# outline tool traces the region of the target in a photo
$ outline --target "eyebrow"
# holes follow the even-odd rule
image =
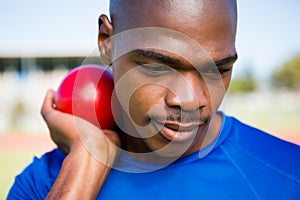
[[[178,64],[182,64],[182,63],[179,59],[173,58],[169,56],[159,53],[149,50],[140,49],[136,49],[132,51],[129,53],[133,53],[140,56],[147,58],[156,60],[161,62],[164,63],[172,65]]]
[[[165,55],[154,51],[141,49],[136,49],[130,52],[143,57],[156,60],[161,62],[164,63],[172,65],[178,65],[183,64],[179,59],[170,57],[170,56]],[[231,63],[237,60],[238,56],[236,53],[234,55],[215,61],[214,62],[217,67],[220,66]]]
[[[231,56],[215,61],[214,61],[216,66],[220,66],[231,63],[237,60],[238,56],[236,52],[233,56]]]

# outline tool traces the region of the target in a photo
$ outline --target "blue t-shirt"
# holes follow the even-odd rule
[[[296,145],[283,141],[261,131],[244,124],[233,118],[224,115],[222,128],[219,136],[215,143],[200,151],[192,154],[176,161],[168,166],[154,171],[143,173],[131,173],[120,170],[112,169],[105,183],[98,196],[98,199],[173,199],[179,199],[232,200],[239,199],[246,200],[259,199],[274,200],[279,199],[285,200],[300,199],[300,147]],[[50,190],[60,170],[60,167],[66,155],[57,149],[43,155],[40,159],[36,158],[21,174],[17,176],[8,196],[8,200],[19,199],[44,199]],[[124,161],[126,166],[133,162],[128,156]]]

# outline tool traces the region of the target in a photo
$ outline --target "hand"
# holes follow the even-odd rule
[[[91,123],[81,118],[65,113],[59,111],[54,108],[54,101],[55,93],[53,90],[49,90],[47,93],[41,109],[41,113],[50,131],[51,137],[53,141],[57,144],[60,149],[66,153],[69,153],[72,149],[82,145],[91,153],[98,159],[104,162],[112,162],[117,152],[117,147],[120,147],[121,142],[116,132],[109,130],[102,130]]]
[[[68,114],[59,111],[54,108],[54,101],[55,93],[53,90],[49,90],[46,95],[44,102],[41,109],[41,113],[48,126],[53,140],[61,150],[68,154],[63,163],[59,174],[46,199],[48,200],[57,199],[95,199],[102,187],[109,173],[117,154],[117,150],[121,143],[117,133],[111,130],[102,130],[91,123],[81,118]]]

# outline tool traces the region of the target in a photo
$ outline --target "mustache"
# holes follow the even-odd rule
[[[166,122],[164,121],[173,122],[178,122],[183,124],[194,123],[200,123],[198,122],[206,123],[210,121],[210,117],[206,116],[202,116],[201,117],[200,112],[185,112],[181,111],[183,112],[174,112],[168,113],[165,115],[157,114],[159,113],[154,114],[154,113],[150,115],[150,118],[153,120],[161,122]]]

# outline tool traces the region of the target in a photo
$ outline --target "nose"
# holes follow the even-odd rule
[[[186,74],[181,73],[181,75],[176,78],[177,79],[172,82],[172,84],[168,90],[165,98],[166,104],[170,107],[178,107],[184,111],[194,111],[198,109],[202,108],[208,105],[208,100],[205,94],[206,94],[205,89],[206,88],[205,83],[197,73],[193,73],[191,72],[189,73],[184,73]]]

